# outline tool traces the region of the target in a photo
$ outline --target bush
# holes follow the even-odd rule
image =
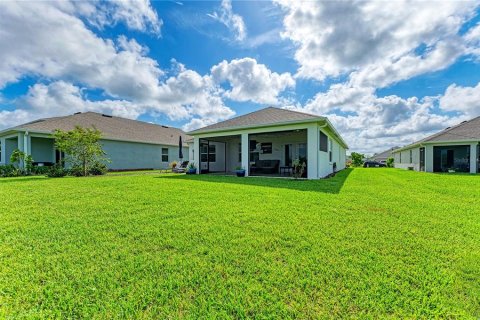
[[[394,167],[394,158],[391,157],[387,159],[386,164],[387,167],[392,168]]]
[[[104,175],[108,172],[108,168],[107,167],[104,163],[98,161],[93,164],[90,167],[87,173],[89,175],[97,176],[100,175]],[[82,167],[83,166],[75,166],[68,170],[69,175],[79,177],[84,176],[84,171]]]
[[[47,166],[34,166],[31,171],[33,175],[46,175],[49,171],[51,167]]]
[[[14,177],[15,175],[16,168],[12,165],[1,165],[0,168],[0,177]]]
[[[72,176],[79,177],[84,176],[84,171],[82,167],[80,166],[74,166],[68,170],[68,174]]]
[[[46,174],[47,177],[54,178],[63,177],[67,175],[68,171],[64,169],[61,165],[56,164],[56,165],[49,167],[45,167],[49,169],[48,170]]]
[[[96,162],[90,167],[89,174],[92,175],[96,176],[100,175],[104,175],[107,173],[108,169],[106,165],[104,163],[100,162]]]

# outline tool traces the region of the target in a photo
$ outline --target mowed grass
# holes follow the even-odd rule
[[[0,179],[0,318],[158,318],[375,318],[480,318],[480,176],[428,174],[390,169],[355,169],[342,171],[334,178],[317,181],[299,181],[276,179],[173,175],[137,175],[55,179],[39,178]]]

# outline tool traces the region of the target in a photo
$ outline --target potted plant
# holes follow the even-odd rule
[[[187,174],[196,174],[197,170],[197,169],[194,163],[192,162],[190,162],[187,169]]]
[[[244,168],[239,166],[237,167],[236,168],[236,173],[237,177],[245,177],[245,172],[246,172]]]
[[[304,172],[306,165],[306,163],[300,159],[296,159],[292,162],[293,168],[293,177],[296,179],[303,177]]]
[[[175,172],[177,165],[177,161],[172,161],[169,165],[169,169],[173,172]]]

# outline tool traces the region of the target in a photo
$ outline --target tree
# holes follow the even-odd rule
[[[84,177],[89,174],[90,169],[99,163],[104,161],[108,161],[108,159],[104,157],[105,154],[99,141],[101,137],[101,132],[93,127],[93,129],[76,126],[74,130],[68,131],[56,130],[54,134],[56,147],[59,151],[63,151],[66,155],[66,161],[69,162],[72,168],[81,168]]]
[[[394,166],[394,158],[390,157],[386,160],[386,166],[390,168],[393,168]]]
[[[10,162],[13,163],[16,168],[20,170],[20,166],[21,168],[23,165],[24,173],[29,174],[32,172],[33,168],[33,159],[31,155],[27,155],[27,154],[17,149],[12,152],[12,153],[10,157]]]
[[[358,167],[363,165],[363,159],[365,158],[364,154],[359,153],[355,152],[352,152],[351,155],[352,162],[353,166]]]

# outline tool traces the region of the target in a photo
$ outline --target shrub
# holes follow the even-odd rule
[[[56,164],[56,165],[50,167],[46,167],[48,168],[48,170],[46,174],[47,177],[54,178],[63,177],[67,175],[68,171],[64,169],[61,165]]]
[[[68,170],[68,174],[72,176],[79,177],[84,176],[84,171],[82,167],[83,166],[74,166]]]
[[[15,176],[15,174],[16,168],[12,165],[1,165],[0,168],[0,177],[11,177]]]
[[[390,157],[391,158],[388,158],[386,162],[386,166],[390,168],[394,167],[394,158]]]
[[[32,174],[37,175],[46,175],[49,171],[51,167],[47,166],[34,166],[32,169]]]
[[[108,169],[106,165],[104,163],[96,161],[90,168],[89,173],[91,175],[99,176],[97,175],[104,175],[107,173]]]

